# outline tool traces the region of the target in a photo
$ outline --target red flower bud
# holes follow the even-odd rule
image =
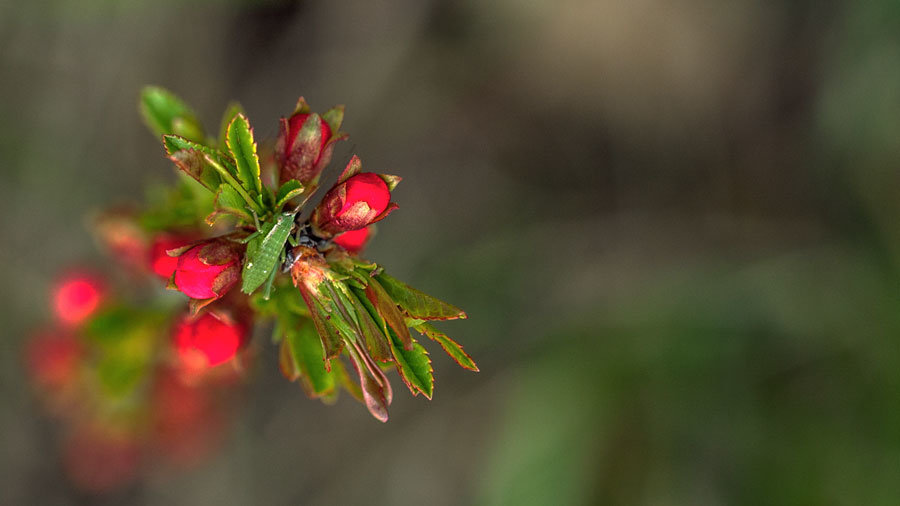
[[[223,239],[213,239],[199,244],[188,249],[179,256],[174,274],[174,283],[177,289],[194,299],[202,300],[219,298],[223,295],[240,279],[241,263],[242,254],[237,244]]]
[[[152,242],[149,252],[149,263],[152,271],[164,279],[169,279],[175,271],[178,263],[178,258],[168,255],[168,250],[176,249],[187,245],[194,241],[186,237],[162,234],[155,237]]]
[[[297,136],[302,128],[305,122],[311,114],[305,113],[296,114],[289,119],[289,128],[286,142],[285,151],[289,153],[292,149]],[[320,142],[320,149],[323,148],[331,136],[331,129],[325,120],[319,117],[319,127],[321,139]]]
[[[163,369],[157,378],[153,388],[152,405],[152,443],[168,457],[178,464],[189,465],[198,463],[213,450],[221,438],[224,427],[224,421],[221,410],[217,409],[209,390],[201,384],[194,384],[183,381],[175,370]]]
[[[333,187],[325,196],[313,214],[312,222],[318,233],[327,237],[343,232],[361,229],[376,221],[380,220],[390,212],[390,190],[387,184],[380,175],[373,173],[358,173]]]
[[[57,285],[53,295],[53,304],[56,315],[62,322],[74,326],[80,324],[92,315],[99,306],[103,297],[103,291],[102,284],[97,279],[83,275],[77,275],[65,279]]]
[[[333,134],[329,124],[318,115],[318,138],[298,139],[305,122],[310,118],[311,113],[296,113],[287,120],[277,149],[282,167],[280,178],[282,184],[291,179],[296,179],[305,184],[316,179],[323,168],[330,161],[331,149],[326,147]]]
[[[342,233],[333,239],[334,243],[340,246],[350,253],[359,253],[365,246],[371,235],[371,228],[369,227]]]
[[[60,390],[71,384],[77,373],[83,350],[81,341],[75,336],[65,331],[55,331],[38,334],[30,339],[26,348],[26,362],[28,371],[37,385],[41,388],[52,391]]]
[[[198,368],[217,365],[232,359],[246,340],[248,331],[246,326],[220,315],[207,312],[196,318],[186,315],[176,325],[174,333],[174,344],[179,357],[186,366],[193,368]]]

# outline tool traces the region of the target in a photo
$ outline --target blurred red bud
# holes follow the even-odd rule
[[[174,277],[174,284],[177,289],[194,299],[214,299],[222,296],[240,279],[242,252],[240,245],[223,239],[213,239],[191,247],[178,256]]]
[[[176,351],[183,365],[191,369],[201,369],[223,363],[235,357],[240,348],[247,339],[249,326],[235,321],[217,313],[207,312],[197,317],[187,315],[177,322],[174,331],[174,343]]]
[[[339,233],[361,229],[376,221],[380,220],[390,211],[389,207],[391,194],[388,185],[380,175],[373,173],[363,173],[356,174],[333,187],[325,196],[315,211],[311,220],[317,232],[322,236],[329,237]]]
[[[56,286],[53,293],[53,307],[57,318],[65,324],[75,326],[83,322],[93,314],[101,304],[104,293],[103,284],[97,278],[87,275],[72,275],[62,279]]]
[[[73,334],[64,330],[42,332],[31,337],[27,343],[25,353],[26,364],[28,372],[38,387],[53,392],[57,392],[72,384],[78,372],[79,365],[83,352],[82,342]]]
[[[340,246],[350,253],[359,253],[365,246],[371,235],[371,228],[369,227],[343,233],[336,236],[333,240],[334,243]]]
[[[222,412],[217,409],[210,396],[209,391],[199,384],[189,384],[184,381],[173,371],[166,369],[159,374],[153,390],[153,420],[152,431],[154,444],[168,457],[180,464],[189,465],[197,463],[214,449],[222,434],[224,423]]]
[[[119,261],[129,267],[138,271],[142,271],[146,268],[143,261],[147,250],[147,236],[138,223],[137,213],[127,209],[115,209],[102,214],[93,220],[93,230],[100,243]]]

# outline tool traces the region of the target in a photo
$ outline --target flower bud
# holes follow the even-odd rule
[[[333,239],[333,242],[343,248],[348,252],[354,254],[360,253],[371,236],[371,227],[367,227],[361,229],[345,232],[340,234]]]
[[[316,115],[315,119],[318,123],[318,130],[301,136],[301,132],[306,122],[312,115],[302,111],[290,117],[282,128],[282,132],[277,149],[278,155],[282,168],[280,175],[280,184],[294,178],[305,184],[315,180],[323,168],[330,161],[331,149],[327,147],[332,135],[332,130],[328,123],[320,116]]]
[[[54,290],[53,299],[54,310],[57,317],[66,324],[76,326],[82,323],[94,313],[100,305],[103,297],[103,288],[101,282],[95,278],[85,275],[75,275],[62,280]]]
[[[76,377],[83,352],[82,343],[76,336],[68,332],[58,330],[38,334],[29,339],[26,348],[26,365],[30,375],[39,388],[50,391],[59,391],[72,384]]]
[[[238,351],[246,340],[248,333],[248,326],[239,323],[223,315],[210,312],[206,312],[198,317],[184,316],[175,326],[173,339],[176,351],[183,364],[190,368],[201,368],[221,364],[235,357]]]
[[[151,444],[173,462],[182,465],[190,465],[197,464],[215,448],[221,438],[224,427],[223,412],[218,409],[209,389],[202,383],[189,383],[180,378],[179,371],[164,368],[157,376],[152,390],[151,433]]]
[[[183,247],[194,241],[187,237],[162,234],[155,237],[152,242],[149,251],[149,264],[152,271],[164,279],[169,279],[175,271],[178,263],[178,257],[169,256],[167,251]]]
[[[107,249],[115,259],[136,272],[144,272],[146,268],[145,258],[147,254],[148,239],[138,220],[137,213],[127,209],[114,209],[101,214],[92,221],[92,229],[96,237],[103,247]]]
[[[311,220],[316,232],[323,237],[329,237],[339,233],[361,229],[386,216],[395,207],[390,204],[390,190],[387,183],[380,175],[373,173],[357,173],[332,188],[325,196],[315,211]]]
[[[213,239],[196,245],[185,250],[178,258],[173,278],[175,287],[190,297],[199,300],[216,299],[224,295],[240,278],[242,252],[238,244],[222,239]]]

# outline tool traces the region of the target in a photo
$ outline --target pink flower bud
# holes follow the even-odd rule
[[[316,179],[318,175],[330,159],[331,149],[325,149],[332,135],[331,128],[325,120],[318,116],[319,128],[319,139],[297,139],[304,125],[311,113],[298,113],[288,118],[286,129],[282,131],[282,135],[277,150],[282,168],[280,178],[280,184],[292,179],[296,179],[305,184]]]
[[[240,279],[241,263],[242,254],[237,244],[223,239],[212,239],[192,247],[183,252],[178,258],[174,276],[174,283],[177,289],[194,299],[215,299],[222,296]]]
[[[198,317],[185,316],[176,325],[174,333],[174,344],[179,357],[186,366],[193,368],[218,365],[235,357],[238,351],[246,340],[249,331],[246,326],[222,316],[207,312]]]
[[[295,141],[306,120],[309,118],[310,114],[305,113],[296,114],[289,119],[289,126],[288,135],[286,141],[285,150],[288,154],[292,150]],[[323,148],[331,136],[331,129],[325,120],[319,117],[319,128],[321,137],[320,144],[320,149]]]
[[[154,238],[150,247],[149,256],[149,263],[152,271],[164,279],[169,279],[175,271],[178,263],[178,258],[168,255],[168,250],[176,249],[187,245],[194,241],[186,237],[161,234]]]
[[[382,218],[390,211],[390,189],[382,177],[374,173],[359,173],[333,187],[325,196],[313,214],[312,222],[317,232],[326,237],[343,232],[361,229]]]
[[[333,239],[334,243],[344,248],[347,252],[355,254],[360,252],[365,246],[371,235],[371,227],[367,227],[361,229],[345,232],[337,236]]]
[[[62,280],[57,286],[53,295],[53,304],[56,315],[62,322],[74,326],[79,325],[92,315],[100,305],[103,297],[103,289],[101,281],[86,275],[75,275]]]

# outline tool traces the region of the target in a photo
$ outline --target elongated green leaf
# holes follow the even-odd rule
[[[367,347],[375,360],[386,362],[391,360],[392,354],[388,338],[382,329],[385,327],[379,325],[371,314],[377,315],[371,305],[366,306],[367,301],[364,295],[361,300],[357,293],[351,293],[349,297],[358,316],[359,325]]]
[[[295,363],[299,367],[301,382],[307,394],[313,397],[327,396],[334,392],[336,374],[325,370],[322,344],[312,321],[308,319],[295,319],[296,325],[284,329],[285,339]]]
[[[246,190],[252,195],[259,195],[263,192],[260,177],[260,166],[257,152],[257,148],[249,122],[243,114],[238,113],[227,127],[226,143],[237,165],[237,172],[239,180]]]
[[[249,294],[254,291],[267,280],[275,267],[293,226],[295,215],[290,213],[281,213],[275,222],[269,222],[262,226],[261,235],[262,239],[253,248],[252,253],[248,243],[248,248],[242,274],[242,292]]]
[[[434,382],[431,361],[425,348],[413,340],[412,349],[406,349],[393,331],[389,328],[391,335],[391,349],[401,377],[411,392],[415,395],[420,392],[428,399],[432,398]]]
[[[284,183],[278,190],[276,197],[276,201],[275,208],[278,210],[282,209],[287,202],[293,198],[302,194],[305,189],[303,185],[298,181],[294,179],[291,179]]]
[[[412,317],[428,320],[446,320],[462,318],[467,318],[466,313],[460,309],[411,287],[382,272],[376,278],[390,297]]]
[[[387,293],[377,280],[371,278],[365,289],[365,294],[367,298],[375,308],[378,315],[382,318],[389,329],[393,330],[408,351],[412,349],[412,339],[404,320],[397,307],[396,303]]]
[[[148,86],[142,90],[140,100],[140,110],[146,124],[156,135],[173,134],[178,135],[193,141],[203,143],[205,139],[203,128],[193,111],[181,100],[170,92],[160,87]]]
[[[421,323],[413,327],[418,331],[433,340],[439,343],[445,352],[459,364],[463,368],[478,372],[479,369],[471,357],[463,350],[462,346],[457,343],[453,340],[427,323]]]
[[[226,141],[228,128],[231,123],[238,114],[244,114],[244,110],[240,103],[236,102],[230,102],[228,105],[223,115],[220,125],[220,131],[218,139],[218,146],[222,149],[227,149]]]

